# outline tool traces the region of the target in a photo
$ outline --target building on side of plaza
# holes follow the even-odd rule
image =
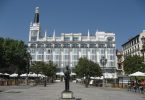
[[[142,52],[140,51],[144,48],[142,48],[143,45],[141,39],[144,35],[145,38],[145,30],[142,30],[144,31],[139,34],[131,38],[126,42],[122,45],[123,50],[123,54],[124,58],[130,55],[137,55],[142,56]]]
[[[60,36],[57,36],[54,31],[51,37],[51,34],[48,36],[46,32],[42,34],[41,31],[39,20],[39,9],[40,8],[36,7],[34,21],[30,25],[29,37],[28,48],[32,57],[32,62],[35,61],[42,61],[47,62],[50,60],[57,64],[57,68],[58,72],[63,72],[64,68],[68,65],[69,65],[72,72],[75,67],[75,66],[77,63],[79,58],[82,57],[87,57],[88,59],[93,61],[99,63],[102,69],[104,69],[106,79],[107,78],[115,78],[117,77],[116,72],[117,65],[116,58],[116,52],[115,35],[114,33],[106,32],[99,32],[97,31],[94,35],[90,35],[89,29],[86,36],[81,33],[61,33]],[[105,67],[103,68],[104,67],[100,64],[100,60],[104,55],[106,59],[107,57],[107,63]]]
[[[126,74],[124,73],[123,60],[124,60],[123,55],[123,51],[121,50],[116,50],[117,62],[117,72],[118,76]]]

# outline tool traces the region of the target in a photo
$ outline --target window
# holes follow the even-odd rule
[[[31,37],[31,41],[36,41],[37,39],[37,37],[33,37],[35,36]]]
[[[34,59],[35,61],[35,55],[31,55],[33,61]]]
[[[44,52],[44,49],[40,48],[39,50],[38,48],[38,53],[41,54],[45,53]]]
[[[85,49],[81,49],[81,53],[84,54],[88,53],[87,52],[87,50]]]
[[[70,60],[70,56],[68,55],[64,55],[64,60]]]
[[[115,60],[115,56],[114,55],[110,55],[110,60]]]
[[[60,54],[60,52],[61,54],[60,49],[56,49],[54,50],[55,54]]]
[[[64,41],[70,41],[70,37],[64,37]]]
[[[64,48],[66,49],[63,50],[64,54],[69,54],[69,49]]]
[[[91,48],[95,48],[96,46],[96,44],[90,44],[89,47]]]
[[[61,48],[61,44],[55,44],[54,47],[57,48]]]
[[[59,55],[55,55],[53,56],[55,61],[58,61],[60,57]]]
[[[40,48],[45,46],[42,44],[38,44],[37,47]]]
[[[37,58],[39,60],[43,60],[43,55],[38,55]]]
[[[81,48],[87,48],[87,44],[81,44]]]
[[[72,67],[75,67],[77,64],[76,60],[75,62],[72,62]]]
[[[52,44],[46,44],[46,48],[52,48]]]
[[[100,54],[105,54],[105,49],[100,49],[99,52],[100,50]]]
[[[46,55],[46,59],[48,60],[52,60],[52,56],[50,55]]]
[[[114,62],[110,62],[110,65],[111,67],[116,65],[115,64]]]
[[[72,60],[78,60],[78,55],[73,55],[72,58]]]
[[[81,55],[82,59],[83,58],[87,57],[87,55]]]
[[[72,48],[78,48],[79,46],[79,44],[72,44]]]
[[[107,37],[107,40],[110,41],[108,42],[113,41],[113,37]]]
[[[91,51],[92,54],[95,54],[96,52],[95,48],[94,50],[93,48]]]
[[[30,45],[32,48],[36,47],[36,44],[32,44]]]
[[[112,48],[113,46],[113,44],[111,43],[107,43],[107,48]]]
[[[108,49],[107,52],[109,54],[115,54],[115,49]]]
[[[95,55],[92,55],[90,56],[91,60],[94,60],[92,61],[96,60],[96,56]]]
[[[79,37],[73,37],[73,41],[78,41],[79,39]]]
[[[70,44],[69,44],[65,43],[67,44],[63,44],[64,49],[65,48],[69,48],[70,46]]]
[[[105,46],[105,44],[98,44],[99,49],[100,48],[104,48]]]
[[[73,47],[72,52],[73,54],[77,54],[78,53],[78,49],[76,48],[75,50]]]
[[[31,36],[37,36],[38,30],[32,30],[31,32]]]
[[[35,53],[35,49],[31,49],[31,53]]]
[[[48,54],[52,53],[52,50],[48,49],[47,52]]]

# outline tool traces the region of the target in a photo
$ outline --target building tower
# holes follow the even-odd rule
[[[39,7],[37,7],[36,6],[34,19],[33,24],[31,21],[30,25],[29,38],[29,42],[32,41],[30,42],[38,41],[40,37],[40,29],[39,16]]]

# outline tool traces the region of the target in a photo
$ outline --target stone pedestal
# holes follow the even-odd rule
[[[71,91],[64,91],[61,93],[61,97],[60,100],[76,100],[73,96],[73,92]]]

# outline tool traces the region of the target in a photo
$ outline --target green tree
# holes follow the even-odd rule
[[[56,67],[58,66],[51,61],[49,61],[49,62],[44,65],[46,66],[43,66],[42,71],[43,74],[49,77],[49,80],[50,78],[52,83],[54,78],[54,77],[56,73]]]
[[[34,61],[30,67],[30,71],[31,71],[37,74],[37,75],[41,73],[42,73],[42,69],[45,68],[46,64],[44,62],[40,61],[35,61],[35,63]]]
[[[27,47],[24,43],[23,41],[20,41],[7,38],[8,39],[0,38],[0,47],[1,51],[0,56],[0,72],[5,72],[12,73],[17,72],[19,74],[26,71],[26,67],[28,66],[28,63],[30,59],[30,55],[27,51]]]
[[[145,72],[145,64],[143,62],[143,57],[142,57],[135,55],[134,56],[130,56],[126,57],[123,63],[124,65],[124,70],[126,74],[130,74],[135,72],[138,71]]]
[[[31,68],[30,66],[30,70],[38,75],[40,73],[44,74],[46,76],[51,79],[51,82],[53,82],[54,75],[56,74],[56,65],[51,61],[50,61],[47,63],[40,61],[35,61],[37,62],[33,62]]]
[[[76,64],[75,71],[78,77],[84,77],[85,76],[86,77],[85,84],[87,88],[89,83],[90,77],[98,76],[101,76],[102,74],[102,72],[100,66],[96,63],[92,62],[94,61],[89,60],[86,58],[80,58],[77,65]]]
[[[4,55],[4,50],[3,45],[4,39],[2,38],[0,38],[0,70],[2,70],[4,65],[4,57],[3,59]]]

